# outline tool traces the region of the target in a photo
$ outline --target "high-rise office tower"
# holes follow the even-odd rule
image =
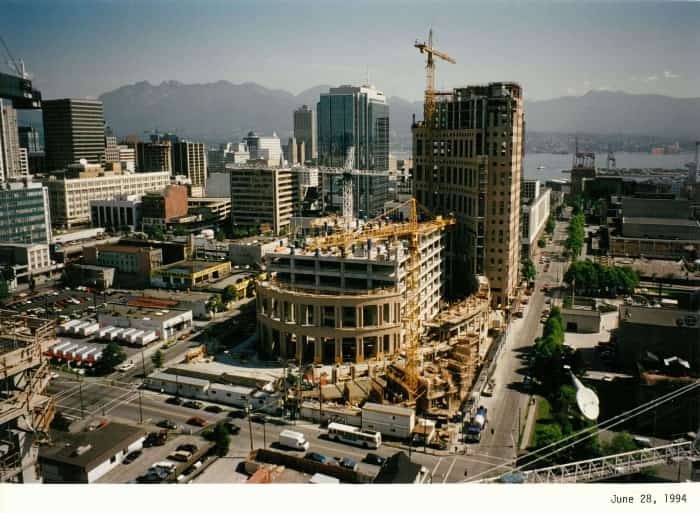
[[[84,159],[93,164],[99,164],[104,156],[105,142],[103,103],[98,100],[76,99],[58,99],[45,101],[42,106],[43,112],[44,134],[47,163],[47,169],[51,171],[63,169]]]
[[[172,172],[172,146],[170,142],[139,142],[135,144],[136,165],[139,172]]]
[[[175,175],[184,175],[190,179],[192,187],[192,196],[203,196],[206,189],[207,170],[206,167],[206,155],[205,144],[181,140],[172,144],[172,173]]]
[[[0,180],[6,180],[17,177],[22,176],[22,170],[18,135],[17,118],[16,111],[13,107],[11,101],[0,99]]]
[[[43,151],[43,145],[42,147],[39,131],[35,128],[31,126],[19,126],[18,129],[19,144],[21,148],[26,148],[28,153],[33,153]]]
[[[430,129],[424,122],[413,125],[414,180],[416,199],[436,214],[454,213],[458,222],[448,241],[447,281],[451,286],[453,295],[472,290],[475,275],[484,275],[489,279],[494,306],[506,307],[513,300],[518,282],[520,262],[520,201],[524,131],[522,89],[518,84],[497,82],[482,86],[471,86],[454,89],[450,95],[441,95],[437,101]]]
[[[317,133],[316,116],[314,111],[306,105],[304,105],[294,111],[293,125],[293,136],[296,140],[297,144],[304,143],[306,160],[317,158]]]
[[[318,143],[318,160],[321,165],[339,167],[344,165],[349,147],[354,145],[354,164],[356,169],[383,171],[388,171],[389,151],[389,108],[384,94],[373,87],[367,85],[358,87],[343,85],[322,94],[317,105]],[[382,211],[388,196],[388,176],[363,176],[356,177],[354,196],[356,213],[371,216]],[[330,190],[330,203],[335,204],[336,196]]]
[[[0,237],[0,241],[5,242],[30,243],[49,243],[51,239],[51,225],[48,189],[40,183],[27,180],[13,180],[0,185]]]

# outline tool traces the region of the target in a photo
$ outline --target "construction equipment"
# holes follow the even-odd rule
[[[424,107],[424,121],[428,126],[432,126],[432,117],[435,107],[435,67],[434,56],[450,63],[457,63],[454,59],[448,55],[433,48],[432,39],[432,27],[429,31],[427,43],[415,41],[414,47],[418,49],[422,55],[424,52],[427,56],[426,65],[426,85]]]
[[[407,274],[405,281],[405,305],[402,319],[405,329],[405,364],[403,370],[396,369],[388,371],[393,380],[400,384],[408,397],[407,403],[415,402],[418,396],[419,376],[419,348],[421,325],[419,310],[420,280],[420,239],[422,234],[431,233],[436,230],[442,230],[456,222],[454,218],[438,216],[429,221],[418,222],[418,202],[412,198],[395,209],[388,211],[385,216],[405,206],[408,206],[408,221],[401,223],[382,223],[380,219],[376,218],[367,223],[360,229],[352,231],[348,230],[337,234],[309,239],[306,247],[311,250],[321,250],[333,247],[340,247],[346,250],[353,244],[373,239],[388,239],[409,238],[408,251]]]
[[[391,175],[387,171],[375,170],[362,170],[354,168],[354,162],[355,146],[348,146],[345,162],[342,168],[319,166],[318,171],[321,176],[336,176],[340,175],[342,178],[342,215],[345,230],[350,230],[354,217],[354,206],[353,177],[358,177],[362,176],[369,177],[387,177]]]

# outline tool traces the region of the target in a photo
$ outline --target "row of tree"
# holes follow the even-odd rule
[[[565,244],[565,246],[572,256],[573,260],[576,260],[582,251],[585,240],[585,221],[583,213],[580,212],[572,216],[567,231],[567,238]]]
[[[613,297],[620,294],[631,294],[639,284],[639,275],[636,271],[629,267],[608,266],[587,260],[573,262],[564,275],[564,281],[575,288],[576,294],[605,297]]]

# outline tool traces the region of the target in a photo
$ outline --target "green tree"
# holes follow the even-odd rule
[[[116,342],[109,342],[102,351],[102,357],[97,361],[96,368],[97,372],[103,374],[112,372],[116,366],[123,362],[126,358],[126,354]]]
[[[559,441],[563,438],[561,427],[555,423],[548,423],[544,424],[536,424],[533,440],[533,449],[537,450],[555,443]],[[539,465],[555,463],[554,459],[547,458]]]
[[[151,357],[151,358],[153,365],[157,368],[161,368],[163,365],[164,356],[162,351],[159,348]]]
[[[228,431],[226,427],[223,423],[218,423],[214,429],[214,433],[215,451],[218,456],[222,457],[227,455],[229,449],[230,443],[230,436]]]
[[[571,218],[567,231],[568,235],[565,244],[566,249],[570,252],[575,261],[581,253],[585,239],[585,221],[582,213],[578,213]]]
[[[522,270],[523,278],[529,282],[534,281],[536,277],[536,269],[534,264],[530,258],[526,258],[523,263],[523,268]]]
[[[603,444],[603,450],[605,454],[614,454],[633,451],[639,448],[633,437],[627,432],[617,432],[608,443]]]
[[[175,227],[173,233],[176,236],[183,236],[187,234],[187,232],[183,226],[179,225]]]
[[[556,226],[556,221],[553,215],[551,213],[546,224],[545,230],[549,235],[553,234]]]
[[[236,287],[233,285],[228,285],[224,290],[222,294],[222,299],[224,303],[229,303],[227,302],[235,301],[237,296],[236,293]]]
[[[160,226],[154,225],[148,225],[144,227],[143,231],[148,235],[150,239],[157,240],[161,241],[165,239],[165,234],[163,230]]]
[[[546,241],[543,239],[539,239],[537,243],[539,248],[545,248],[546,246]]]
[[[220,312],[224,310],[224,306],[221,300],[221,296],[215,293],[208,302],[208,310],[211,312]]]

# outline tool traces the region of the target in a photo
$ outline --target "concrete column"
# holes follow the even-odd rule
[[[297,363],[302,361],[303,351],[304,348],[307,343],[307,337],[305,336],[297,336],[296,343],[296,359]]]
[[[281,331],[280,330],[279,339],[279,356],[282,358],[286,358],[287,352],[287,340],[285,332]]]
[[[356,362],[360,362],[364,361],[363,342],[363,337],[357,337],[355,338],[356,350],[356,356],[355,358]]]
[[[335,337],[334,339],[334,343],[335,357],[336,363],[342,363],[342,337]]]
[[[321,363],[322,361],[322,342],[320,337],[314,337],[314,363]]]

